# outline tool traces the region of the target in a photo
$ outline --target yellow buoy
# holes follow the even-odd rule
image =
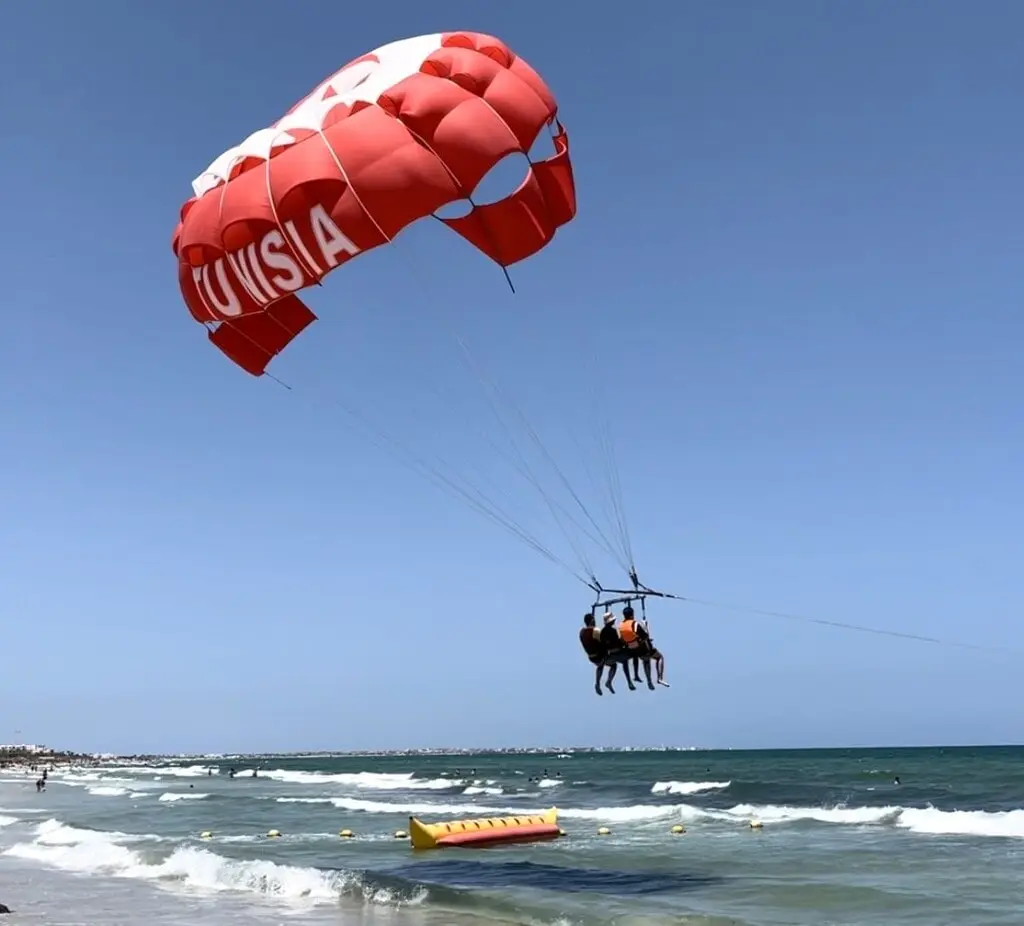
[[[671,827],[671,833],[676,835],[680,835],[685,833],[685,828],[681,825],[678,824]]]
[[[339,837],[344,838],[353,838],[354,836],[353,832],[348,829],[344,829],[339,832]]]
[[[609,828],[603,826],[598,829],[597,834],[601,836],[605,836],[610,835],[611,832]]]
[[[394,833],[394,838],[399,839],[408,839],[408,832],[401,830],[399,830]]]
[[[267,838],[279,838],[281,835],[280,831],[275,829],[271,829],[266,833]]]
[[[750,821],[749,825],[751,829],[762,829],[763,827],[762,821],[754,819]]]
[[[200,833],[200,839],[208,839],[212,838],[213,834],[211,831],[204,831]]]

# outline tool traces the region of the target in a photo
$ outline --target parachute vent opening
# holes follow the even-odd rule
[[[523,152],[513,152],[496,163],[481,180],[472,192],[472,200],[479,207],[505,200],[514,194],[527,180],[532,168],[528,158]]]
[[[443,220],[454,220],[463,218],[469,215],[472,211],[474,207],[471,200],[465,198],[458,199],[444,205],[432,214],[437,218]]]
[[[443,220],[456,220],[468,216],[475,208],[503,201],[514,195],[529,178],[531,167],[530,157],[521,152],[512,152],[497,162],[485,175],[473,190],[470,198],[462,198],[446,204],[434,212],[434,216]],[[549,147],[554,151],[553,144],[549,142]]]
[[[539,163],[547,160],[555,156],[558,152],[555,146],[550,126],[544,125],[531,145],[528,154],[529,160],[533,163]]]

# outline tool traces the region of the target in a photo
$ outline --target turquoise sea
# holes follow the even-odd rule
[[[53,773],[43,793],[26,772],[0,772],[0,901],[12,908],[11,923],[82,924],[375,923],[453,926],[460,924],[692,924],[696,926],[1021,926],[1024,912],[1024,747],[803,751],[689,751],[402,756],[228,757],[169,760],[145,765],[125,760]],[[566,838],[533,846],[414,853],[394,832],[406,828],[409,814],[438,819],[542,809],[557,805]],[[338,837],[345,827],[357,835],[349,841]],[[681,822],[685,835],[670,833]]]

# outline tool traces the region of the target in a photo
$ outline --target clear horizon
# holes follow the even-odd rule
[[[106,760],[131,758],[174,759],[209,759],[278,757],[311,758],[322,756],[400,755],[406,754],[461,755],[534,752],[543,754],[562,751],[601,752],[829,752],[856,751],[1012,749],[1024,749],[1024,743],[963,743],[880,744],[827,746],[768,746],[744,747],[685,745],[681,746],[642,746],[560,745],[554,744],[525,746],[431,747],[342,749],[298,749],[261,751],[207,752],[183,752],[121,753],[98,750],[75,750],[46,746],[50,754],[70,753],[75,756],[91,757],[98,756]]]

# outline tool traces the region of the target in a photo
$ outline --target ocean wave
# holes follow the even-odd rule
[[[342,797],[313,799],[277,799],[281,801],[317,803],[328,802],[340,810],[377,814],[412,815],[421,816],[480,816],[541,814],[548,808],[501,807],[470,803],[391,802]],[[635,805],[622,807],[574,808],[558,808],[560,818],[614,822],[626,822],[665,819],[679,816],[679,805]]]
[[[154,834],[137,835],[114,831],[95,830],[69,825],[55,818],[50,818],[36,825],[35,831],[36,837],[35,842],[41,845],[56,846],[103,844],[111,842],[127,842],[143,840],[155,840],[161,838]]]
[[[708,811],[710,815],[717,816],[724,813],[729,819],[757,819],[764,824],[809,821],[824,823],[860,825],[895,823],[902,808],[896,806],[870,806],[848,807],[844,805],[838,805],[831,807],[802,807],[798,806],[738,804],[726,811]]]
[[[354,895],[374,904],[416,903],[426,898],[427,890],[421,886],[404,894],[380,885],[364,882],[358,873],[347,871],[330,871],[280,864],[266,860],[229,859],[207,849],[191,846],[178,846],[163,858],[156,858],[122,844],[127,837],[123,834],[79,829],[51,819],[38,827],[35,841],[10,846],[3,854],[58,868],[85,874],[101,874],[154,882],[167,886],[181,885],[194,890],[217,892],[229,891],[249,893],[284,901],[312,905],[337,902],[340,894]]]
[[[130,794],[130,789],[122,786],[112,785],[96,785],[86,787],[87,793],[96,796],[106,796],[111,797],[122,796]]]
[[[378,814],[419,815],[471,815],[492,816],[498,813],[514,813],[516,810],[504,810],[490,806],[469,803],[463,804],[447,804],[423,802],[406,802],[402,803],[341,797],[327,799],[338,809]],[[520,813],[529,813],[525,810],[519,810]]]
[[[568,819],[575,819],[601,821],[620,823],[640,822],[680,818],[682,805],[668,804],[659,805],[636,805],[621,807],[576,808],[559,809],[559,816]]]
[[[379,773],[375,772],[333,773],[310,772],[297,770],[273,769],[259,770],[258,776],[264,778],[289,784],[322,786],[334,784],[369,790],[446,790],[462,787],[467,783],[462,779],[448,778],[416,778],[413,773]]]
[[[87,772],[67,772],[55,771],[50,774],[49,781],[59,780],[65,783],[88,784],[133,784],[137,782],[135,778],[107,774],[99,771]]]
[[[661,793],[685,795],[690,795],[715,790],[723,790],[731,786],[731,781],[672,781],[657,781],[651,788],[651,793],[657,794]]]
[[[921,809],[903,808],[897,820],[897,825],[917,833],[933,835],[955,835],[1012,838],[1024,838],[1024,809],[999,812],[971,811],[944,811],[929,807]]]
[[[101,772],[77,772],[70,771],[66,772],[54,772],[51,777],[51,780],[59,780],[65,783],[98,782],[103,776]]]
[[[19,822],[19,818],[5,815],[0,815],[0,827],[6,827],[14,824]]]
[[[504,789],[500,787],[495,787],[470,785],[461,792],[465,795],[483,795],[496,796],[504,794]]]
[[[810,822],[837,825],[870,826],[891,826],[922,835],[938,835],[1004,838],[1024,838],[1024,809],[997,812],[991,811],[947,811],[932,807],[914,808],[895,805],[863,806],[803,807],[799,806],[739,804],[727,809],[719,810],[680,805],[683,818],[694,822],[702,820],[735,823],[757,820],[764,826]]]
[[[164,792],[158,799],[159,802],[176,802],[184,800],[200,800],[208,798],[210,795],[207,793],[193,792]]]
[[[112,766],[105,770],[107,774],[114,773],[126,774],[132,776],[132,780],[141,776],[158,778],[163,777],[180,777],[184,778],[207,777],[220,774],[220,769],[216,766],[196,764],[187,766],[142,765]],[[85,780],[86,776],[93,773],[85,773],[77,776],[81,780]]]

